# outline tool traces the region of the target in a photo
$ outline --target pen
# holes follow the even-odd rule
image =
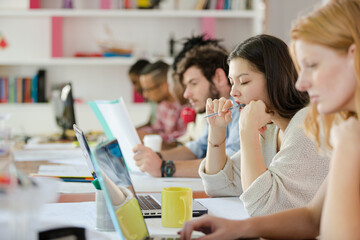
[[[72,178],[67,178],[63,179],[65,178],[59,178],[61,179],[65,182],[92,182],[92,180],[90,179],[86,179]]]
[[[77,179],[88,180],[92,180],[90,181],[94,180],[94,178],[89,176],[90,177],[86,176],[55,176],[61,179]]]
[[[229,108],[228,110],[232,110],[238,108],[243,108],[247,105],[243,104],[238,104],[240,105],[234,106]],[[218,112],[217,112],[204,116],[204,118],[212,117],[213,116],[218,115]]]

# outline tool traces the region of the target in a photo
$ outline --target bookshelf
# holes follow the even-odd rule
[[[198,17],[196,18],[204,17],[227,18],[256,18],[256,10],[156,10],[140,10],[136,9],[124,10],[90,10],[68,9],[50,10],[44,9],[42,10],[0,10],[0,17],[53,17],[51,16],[63,17],[122,17],[126,18],[131,17],[144,18],[148,17],[163,18],[188,18]]]
[[[22,59],[14,59],[4,60],[0,59],[0,66],[129,66],[137,61],[137,57],[121,58],[77,58],[73,57],[73,58],[69,57],[69,58],[63,57],[65,58],[44,58]],[[172,64],[173,58],[169,57],[164,57],[161,59],[169,64]],[[150,58],[150,62],[156,60],[156,58]]]
[[[123,96],[129,108],[130,114],[137,123],[146,118],[143,113],[148,111],[146,104],[132,104],[132,87],[127,76],[127,69],[140,57],[145,57],[153,61],[161,59],[171,64],[172,60],[168,53],[168,44],[171,33],[178,40],[205,32],[210,36],[223,39],[223,44],[229,51],[238,43],[253,35],[263,32],[264,10],[263,0],[254,0],[252,10],[153,10],[73,9],[34,9],[8,10],[0,9],[0,33],[9,41],[9,48],[0,51],[0,76],[32,76],[41,68],[47,71],[47,96],[50,100],[50,85],[62,82],[73,82],[73,96],[83,102],[75,107],[82,110],[76,111],[77,119],[85,130],[94,129],[101,129],[86,102],[98,99],[113,99]],[[31,133],[50,131],[55,123],[50,124],[48,128],[44,128],[44,123],[53,118],[50,104],[7,104],[1,103],[0,111],[13,112],[13,118],[21,119],[24,115],[37,112],[43,120],[36,126],[24,123],[22,128],[27,129],[31,128]],[[72,57],[76,51],[90,52],[99,52],[97,41],[111,38],[124,42],[134,44],[134,56],[126,58],[78,58]],[[21,123],[14,120],[15,131]],[[108,26],[111,30],[111,34],[107,33],[104,26]],[[181,44],[176,44],[176,50],[180,50]]]

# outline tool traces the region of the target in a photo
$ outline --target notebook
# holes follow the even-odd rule
[[[117,140],[112,140],[99,145],[96,147],[95,154],[100,167],[109,178],[118,186],[125,186],[130,189],[132,193],[136,198],[141,207],[141,211],[144,217],[161,217],[161,193],[143,194],[136,194],[127,168],[118,143]],[[83,131],[78,126],[74,124],[73,128],[81,148],[84,153],[86,159],[93,176],[96,177],[96,172],[94,172],[94,158],[92,155]],[[193,216],[201,216],[209,211],[195,199],[193,202]]]

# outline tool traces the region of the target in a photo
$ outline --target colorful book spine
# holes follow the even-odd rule
[[[38,92],[37,96],[38,100],[38,102],[46,102],[46,91],[45,93],[46,85],[46,71],[44,70],[39,70],[38,73],[37,82],[38,80],[37,88]]]
[[[18,103],[22,103],[23,93],[23,78],[19,77],[16,80],[16,102]]]
[[[224,9],[224,0],[217,0],[216,8],[217,10],[221,10]]]
[[[15,84],[15,78],[13,77],[9,77],[8,80],[9,84],[8,85],[8,102],[10,103],[14,103],[16,98],[16,93],[15,89],[16,91]]]
[[[2,76],[4,77],[0,77],[0,103],[4,103],[8,102],[8,77],[6,76]]]
[[[32,102],[37,103],[38,101],[38,74],[36,74],[33,78],[31,84],[32,85],[31,88],[31,96]]]
[[[231,0],[225,0],[224,3],[224,10],[230,10],[231,8]]]
[[[0,77],[0,102],[3,103],[4,94],[4,90],[3,87],[4,89],[3,77]]]
[[[8,91],[9,79],[6,75],[4,78],[4,102],[7,102],[8,100],[8,96],[9,92]]]
[[[30,103],[32,102],[31,93],[31,85],[32,87],[31,83],[32,79],[28,77],[27,77],[25,78],[24,79],[24,99],[23,99],[25,103]]]

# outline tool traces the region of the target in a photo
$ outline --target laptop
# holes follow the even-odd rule
[[[141,209],[143,216],[147,218],[154,217],[161,217],[161,193],[143,194],[136,194],[135,190],[132,184],[130,176],[117,140],[111,140],[97,146],[95,150],[95,156],[100,167],[109,178],[112,181],[118,186],[126,186],[132,193],[136,197]],[[78,141],[88,163],[90,170],[95,179],[97,174],[94,170],[94,158],[91,153],[88,143],[82,130],[78,126],[74,124],[73,128],[74,128]],[[193,200],[193,217],[200,216],[207,213],[209,211],[202,204],[195,200]]]
[[[169,240],[179,239],[179,235],[166,235],[150,236],[149,232],[138,201],[135,194],[133,194],[133,190],[129,176],[123,161],[112,162],[113,157],[108,158],[109,154],[113,154],[118,155],[117,147],[113,148],[113,145],[118,145],[116,141],[112,141],[97,147],[95,155],[93,158],[94,168],[100,184],[111,220],[112,220],[115,230],[119,239],[148,240],[148,239]],[[121,177],[117,178],[117,182],[111,183],[110,176],[105,173],[110,169],[112,169],[111,174],[118,170],[123,169]],[[118,201],[122,198],[121,202]]]

